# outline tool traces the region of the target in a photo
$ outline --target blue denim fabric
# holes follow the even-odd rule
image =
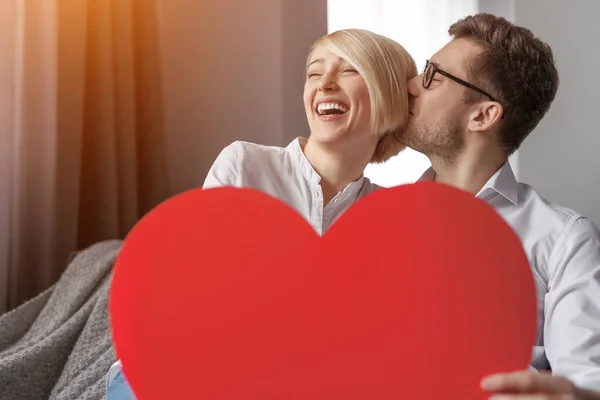
[[[107,390],[107,400],[137,400],[123,373],[121,369],[115,377],[109,384]]]

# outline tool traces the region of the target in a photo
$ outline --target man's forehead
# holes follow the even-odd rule
[[[479,50],[477,46],[471,41],[464,39],[456,39],[449,42],[437,52],[431,56],[430,61],[440,69],[458,73],[462,72],[465,70],[469,60],[473,57],[478,54]]]

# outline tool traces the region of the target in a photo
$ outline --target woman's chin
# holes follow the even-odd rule
[[[343,127],[330,127],[327,129],[316,129],[311,132],[311,139],[319,143],[331,145],[332,144],[341,143],[348,140],[352,133],[347,129]]]

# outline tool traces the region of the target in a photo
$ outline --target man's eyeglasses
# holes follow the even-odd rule
[[[435,73],[440,73],[440,74],[449,78],[461,85],[476,91],[481,94],[485,95],[493,101],[497,101],[494,97],[489,94],[481,89],[449,73],[440,69],[435,65],[428,60],[426,60],[425,68],[423,73],[423,77],[422,84],[425,89],[429,88],[433,80]],[[504,116],[502,114],[502,119]]]

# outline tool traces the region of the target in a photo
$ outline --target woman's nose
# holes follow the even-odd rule
[[[326,91],[335,90],[338,88],[337,83],[333,74],[332,74],[327,73],[322,76],[322,78],[319,83],[318,89],[322,91]]]

